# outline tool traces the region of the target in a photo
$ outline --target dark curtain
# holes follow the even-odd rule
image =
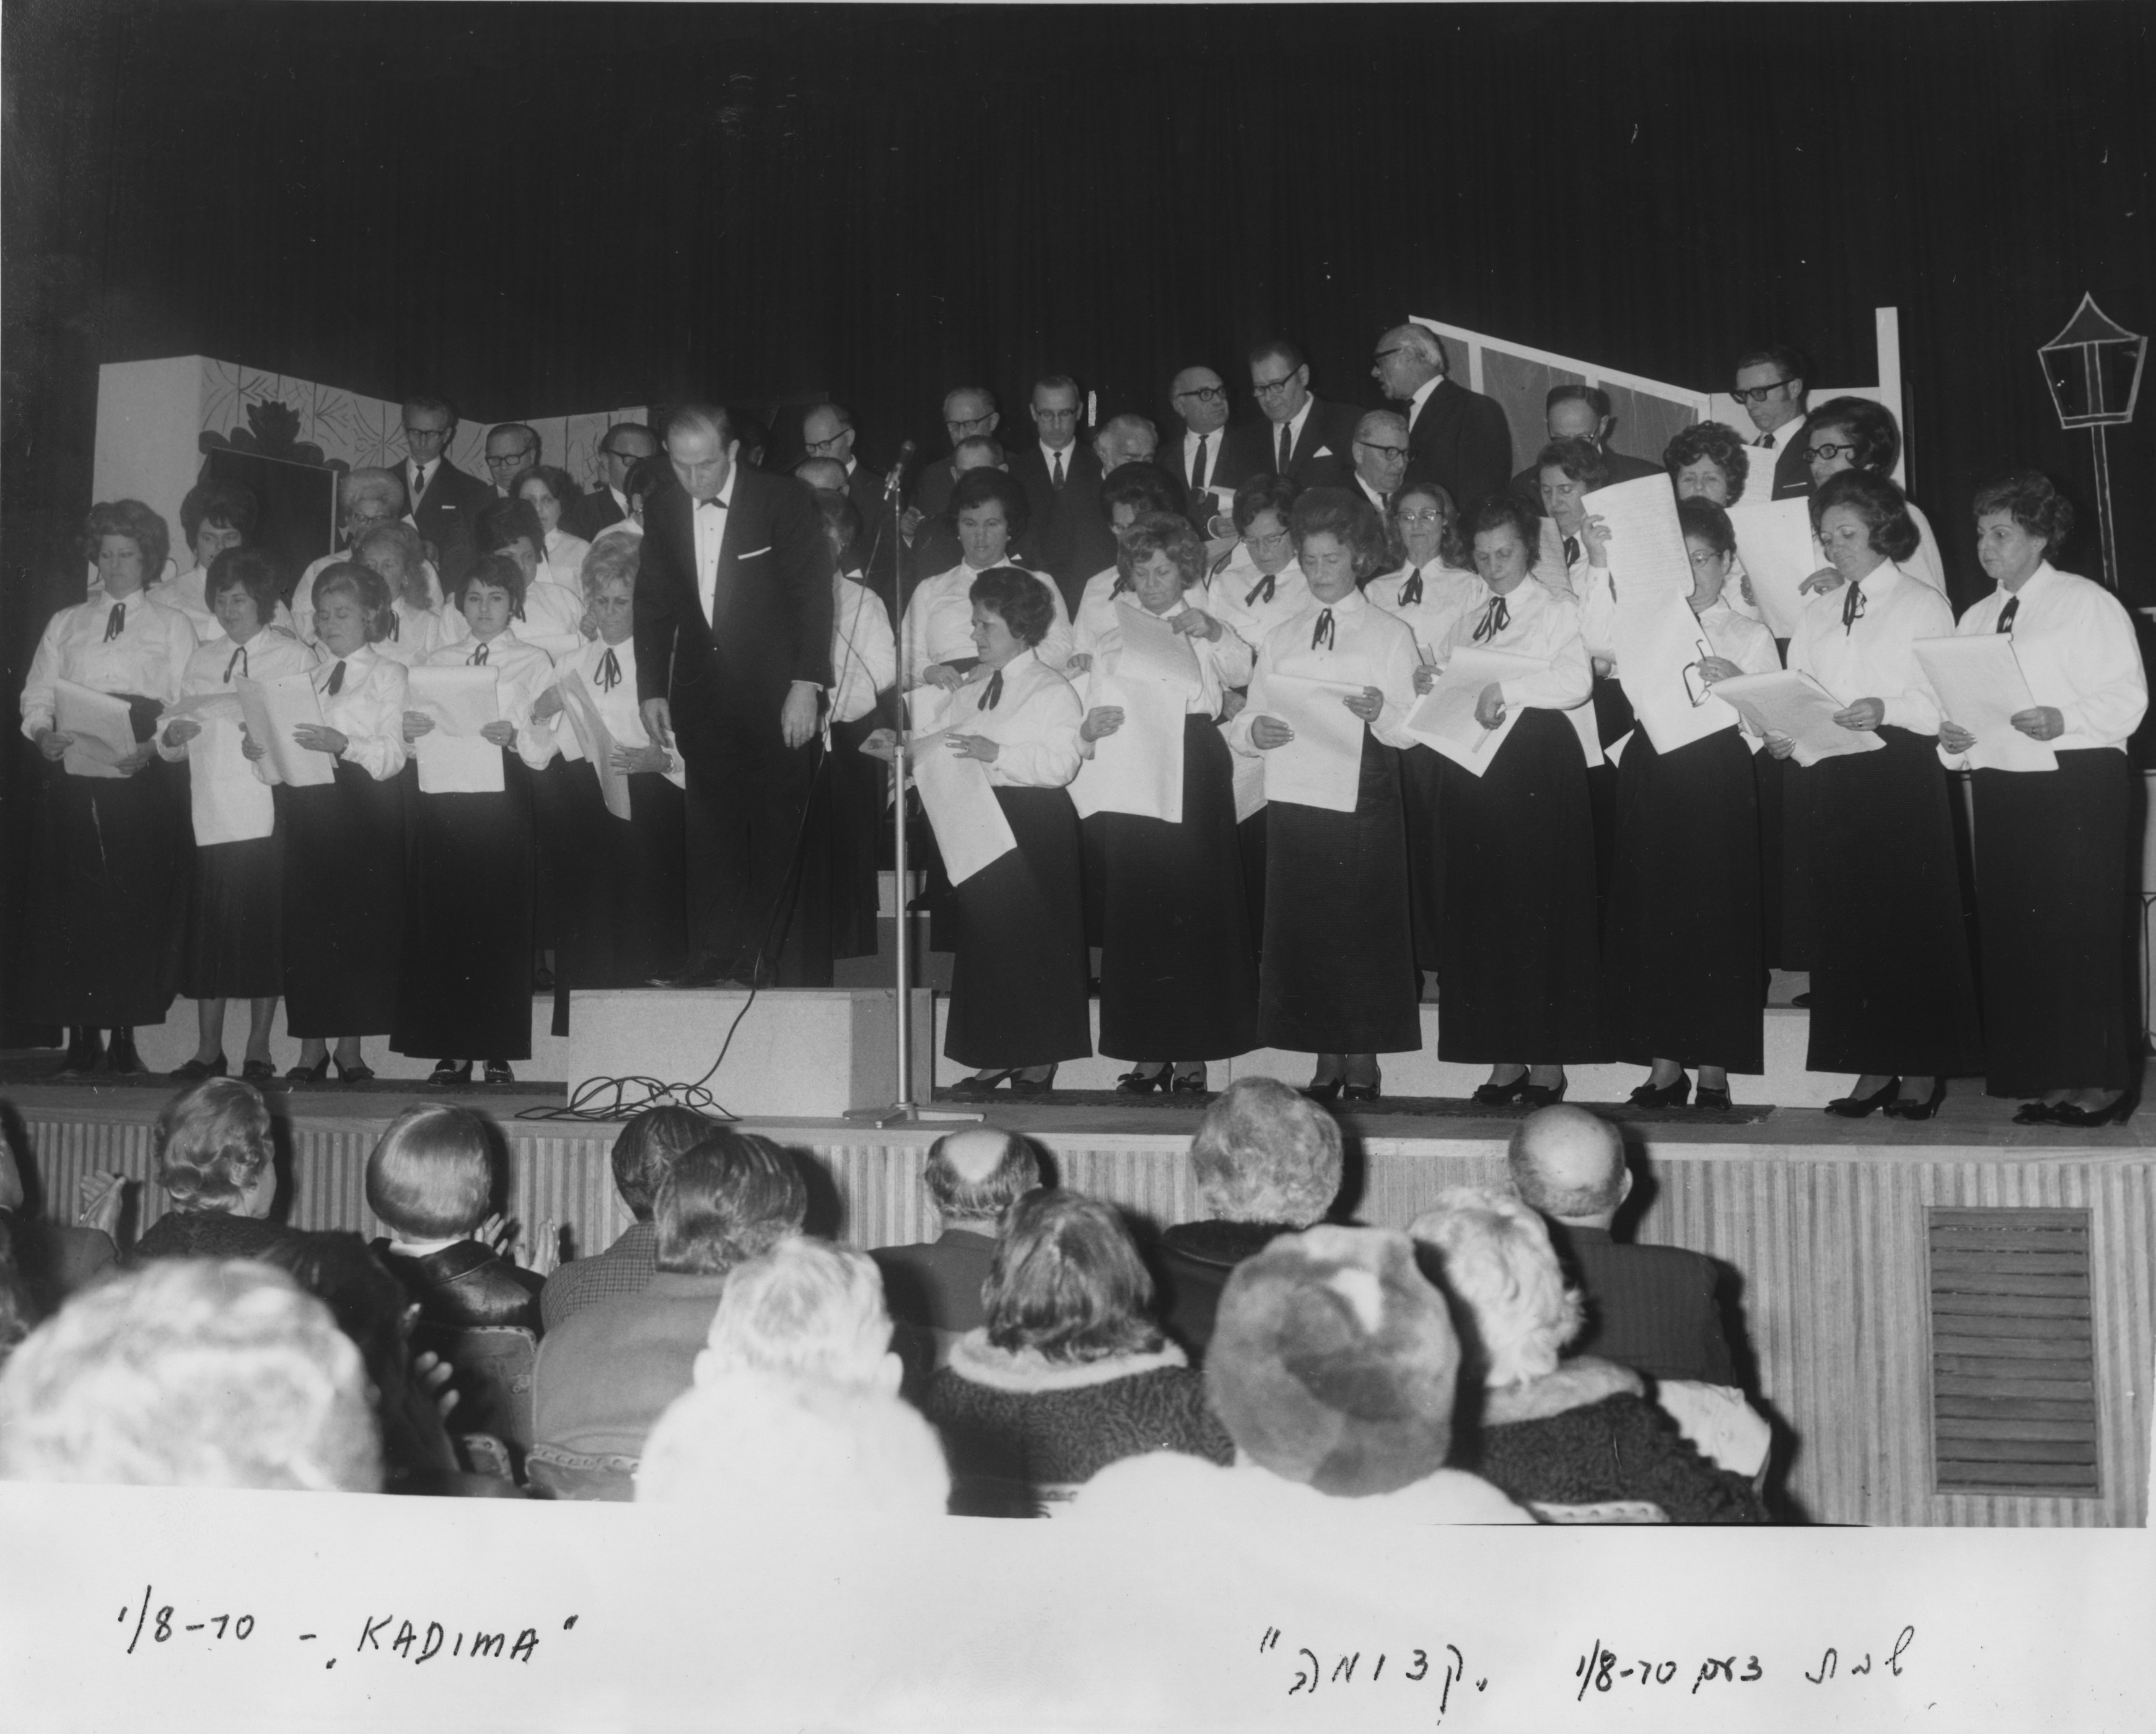
[[[2087,499],[2089,439],[2057,428],[2035,353],[2087,290],[2131,328],[2153,325],[2150,8],[2137,6],[826,8],[810,6],[102,4],[102,0],[19,0],[8,8],[6,658],[15,690],[36,626],[68,587],[57,535],[87,506],[95,362],[199,352],[382,396],[439,391],[475,419],[562,413],[706,389],[738,402],[848,402],[873,462],[910,435],[940,452],[939,398],[961,381],[991,385],[1016,439],[1030,378],[1068,371],[1114,410],[1165,414],[1166,380],[1194,359],[1238,379],[1242,348],[1276,331],[1305,344],[1322,396],[1373,403],[1372,340],[1411,310],[1672,382],[1725,384],[1738,351],[1779,338],[1810,349],[1821,381],[1873,379],[1872,307],[1901,308],[1915,494],[1940,531],[1958,605],[1982,593],[1966,521],[1973,488],[2002,469],[2036,464]],[[2153,601],[2154,409],[2110,437],[2125,588]],[[2068,563],[2095,570],[2092,536]]]

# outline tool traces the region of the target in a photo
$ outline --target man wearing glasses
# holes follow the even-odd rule
[[[1755,449],[1751,460],[1755,476],[1765,461],[1761,454],[1771,452],[1774,474],[1773,499],[1806,496],[1810,490],[1810,468],[1802,449],[1807,387],[1804,357],[1790,346],[1776,343],[1741,357],[1737,362],[1732,392],[1758,431],[1750,443]]]
[[[439,397],[415,396],[402,404],[402,425],[408,454],[398,470],[413,519],[423,536],[435,547],[445,595],[450,593],[475,557],[476,516],[494,498],[488,485],[458,469],[445,455],[457,426],[454,410]]]
[[[1357,412],[1351,407],[1317,400],[1309,391],[1310,372],[1305,356],[1293,342],[1276,339],[1254,347],[1248,355],[1253,395],[1268,424],[1260,431],[1266,443],[1265,468],[1306,488],[1314,485],[1348,486],[1352,472],[1350,449]]]
[[[804,452],[808,458],[829,459],[842,466],[846,475],[844,489],[870,535],[882,511],[885,475],[870,470],[856,455],[857,431],[851,412],[841,404],[826,403],[812,407],[803,418],[803,434]]]
[[[962,386],[946,394],[941,418],[952,448],[952,462],[924,466],[919,479],[914,506],[901,521],[910,539],[922,520],[936,520],[946,510],[958,469],[956,462],[957,449],[967,439],[993,435],[1000,419],[994,394],[982,387]],[[924,569],[932,572],[947,568],[932,567]]]
[[[1410,322],[1389,330],[1378,340],[1371,371],[1389,398],[1399,405],[1410,430],[1407,480],[1435,482],[1446,488],[1465,514],[1479,500],[1507,487],[1512,452],[1509,425],[1503,409],[1495,400],[1459,386],[1448,377],[1449,362],[1439,334]]]
[[[1187,494],[1188,519],[1201,535],[1212,538],[1214,520],[1227,517],[1235,490],[1252,473],[1248,453],[1227,425],[1230,407],[1227,390],[1219,373],[1206,366],[1193,366],[1178,372],[1171,384],[1170,405],[1183,425],[1183,434],[1156,456],[1156,461],[1176,480]]]
[[[657,455],[659,447],[656,437],[646,424],[624,422],[610,425],[598,447],[603,486],[579,496],[564,512],[564,522],[571,533],[588,541],[629,517],[626,484],[629,470],[639,459]]]
[[[1404,481],[1409,459],[1409,430],[1404,418],[1392,411],[1373,411],[1363,415],[1356,428],[1352,446],[1355,489],[1383,515],[1389,513],[1392,500]]]
[[[485,459],[496,498],[512,498],[517,482],[541,461],[541,440],[535,430],[522,423],[503,423],[490,429],[485,444]]]
[[[1600,388],[1576,383],[1553,387],[1546,395],[1545,431],[1549,443],[1577,439],[1592,444],[1603,456],[1607,468],[1607,485],[1664,473],[1661,465],[1617,451],[1607,443],[1616,423],[1610,398]],[[1541,515],[1540,469],[1532,464],[1512,478],[1512,490]]]

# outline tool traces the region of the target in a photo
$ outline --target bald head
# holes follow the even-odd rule
[[[993,1224],[1010,1203],[1041,1183],[1039,1165],[1030,1146],[1023,1138],[996,1129],[984,1128],[944,1136],[932,1147],[925,1167],[924,1181],[946,1226]]]
[[[1229,417],[1229,402],[1223,380],[1215,370],[1205,366],[1194,366],[1178,372],[1171,385],[1170,396],[1173,407],[1192,434],[1208,434],[1224,424]]]
[[[1093,444],[1096,454],[1101,464],[1104,474],[1127,463],[1151,461],[1158,451],[1158,433],[1152,421],[1141,415],[1127,413],[1112,417],[1096,434]]]
[[[847,491],[848,478],[844,464],[834,459],[821,457],[809,457],[803,459],[795,465],[792,473],[795,478],[812,487],[844,494]]]
[[[1389,398],[1405,403],[1431,379],[1443,376],[1447,371],[1445,352],[1440,338],[1424,326],[1411,323],[1390,328],[1379,337],[1371,372]]]
[[[1529,1115],[1515,1131],[1508,1145],[1507,1163],[1515,1188],[1523,1201],[1543,1214],[1569,1224],[1607,1229],[1632,1186],[1621,1141],[1614,1127],[1584,1109],[1560,1104]]]

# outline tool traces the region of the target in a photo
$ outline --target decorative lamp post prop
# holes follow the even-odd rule
[[[2067,326],[2037,351],[2062,429],[2087,428],[2092,439],[2097,510],[2104,581],[2115,591],[2118,587],[2106,431],[2109,426],[2128,424],[2133,419],[2148,339],[2127,331],[2102,312],[2087,292]]]

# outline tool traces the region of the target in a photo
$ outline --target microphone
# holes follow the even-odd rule
[[[900,487],[906,466],[917,453],[917,442],[909,438],[902,443],[897,455],[897,459],[888,473],[884,489],[886,495],[895,494]]]

